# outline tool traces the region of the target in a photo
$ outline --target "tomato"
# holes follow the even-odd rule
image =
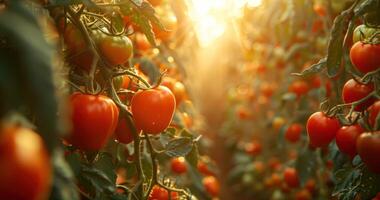
[[[281,129],[280,128],[285,124],[285,119],[281,117],[275,117],[272,122],[272,127],[275,128],[273,129],[277,131]]]
[[[311,145],[314,147],[323,147],[328,145],[334,138],[340,126],[339,120],[335,118],[326,116],[326,114],[322,112],[316,112],[310,116],[307,122],[307,131]]]
[[[273,157],[269,159],[268,164],[269,167],[274,170],[279,170],[281,167],[281,163],[278,158],[274,157]]]
[[[197,167],[198,171],[204,175],[208,176],[213,175],[215,174],[211,171],[206,163],[202,161],[200,161],[197,163]]]
[[[218,196],[220,188],[220,186],[218,180],[213,176],[208,176],[203,178],[202,182],[205,189],[210,195],[214,197]]]
[[[186,97],[186,92],[185,87],[182,83],[178,81],[173,78],[169,77],[165,77],[162,82],[161,85],[165,86],[171,90],[175,97],[176,101],[176,105],[180,105],[180,104]]]
[[[52,170],[49,155],[44,145],[43,139],[36,133],[29,129],[10,125],[6,125],[1,127],[0,140],[0,199],[7,200],[42,200],[48,198],[52,179]]]
[[[251,155],[255,156],[259,155],[262,151],[262,146],[260,142],[255,140],[250,143],[246,144],[245,149],[246,152]]]
[[[271,180],[272,186],[280,187],[279,186],[281,185],[282,181],[282,180],[279,174],[275,173],[272,173],[270,180]]]
[[[168,127],[172,120],[176,106],[175,98],[173,94],[167,87],[163,86],[159,86],[159,87],[141,91],[137,92],[132,98],[131,103],[131,109],[136,126],[138,129],[150,134],[157,134],[163,131]]]
[[[363,41],[363,40],[368,38],[372,36],[377,30],[377,29],[370,27],[369,27],[364,24],[360,24],[362,25],[357,26],[354,31],[353,36],[353,43],[355,43],[359,41]]]
[[[374,90],[374,86],[372,83],[366,84],[362,84],[358,82],[354,79],[349,79],[345,84],[343,88],[342,94],[342,98],[345,104],[346,103],[350,103],[361,100],[362,99],[369,95]],[[375,100],[374,98],[371,98],[356,106],[355,109],[356,111],[360,111],[365,109],[372,104]]]
[[[117,141],[121,143],[128,144],[132,142],[133,140],[133,136],[131,128],[130,128],[128,123],[127,125],[127,119],[123,118],[119,118],[119,120],[115,130],[115,137]]]
[[[298,123],[293,123],[295,124],[291,124],[287,129],[285,133],[285,137],[289,142],[293,143],[297,142],[300,138],[302,131],[303,127],[302,125]]]
[[[123,76],[116,76],[118,77],[114,77],[113,80],[113,85],[116,91],[120,90],[123,84],[124,80]]]
[[[321,19],[318,19],[314,20],[314,21],[312,25],[312,32],[314,33],[318,33],[323,30],[323,25],[324,27],[323,21]]]
[[[260,174],[264,173],[265,169],[265,166],[263,162],[261,161],[255,161],[253,164],[255,172],[258,172],[256,173]]]
[[[364,132],[363,128],[359,125],[352,125],[350,126],[344,126],[340,128],[337,132],[336,137],[336,143],[340,151],[345,154],[349,155],[352,160],[357,154],[356,145],[356,141],[360,134]]]
[[[133,53],[133,48],[131,40],[126,36],[113,36],[107,35],[103,33],[96,33],[95,35],[97,43],[100,53],[107,62],[112,66],[125,64],[131,57]]]
[[[314,3],[313,9],[316,14],[322,17],[326,16],[326,7],[325,9],[324,5],[316,3],[315,5]]]
[[[313,199],[312,196],[308,190],[304,189],[303,189],[299,191],[295,194],[295,200],[311,200]]]
[[[307,190],[312,194],[316,192],[316,181],[313,179],[309,179],[305,184],[305,189]]]
[[[72,130],[69,136],[68,141],[72,144],[80,149],[88,151],[95,151],[101,149],[106,143],[110,137],[114,132],[117,125],[119,113],[118,108],[112,100],[106,96],[100,95],[92,95],[76,93],[72,95],[70,100],[72,112],[71,114]]]
[[[171,168],[172,172],[179,174],[183,174],[187,172],[187,165],[184,157],[179,157],[175,158],[172,158],[171,161]]]
[[[157,39],[161,39],[162,41],[166,41],[170,40],[177,28],[177,19],[174,15],[168,14],[170,15],[162,16],[160,19],[161,23],[162,23],[166,30],[162,30],[155,24],[152,25],[152,29]]]
[[[169,192],[167,190],[156,185],[153,187],[148,199],[151,200],[169,200]],[[170,194],[171,200],[179,200],[179,196],[177,192],[170,192]]]
[[[374,127],[376,123],[376,119],[379,113],[380,109],[380,101],[376,101],[375,103],[370,106],[368,110],[369,110],[369,120],[368,118],[369,124],[373,127]]]
[[[376,193],[378,194],[371,200],[380,200],[380,192]]]
[[[136,33],[135,42],[135,48],[139,50],[139,51],[143,51],[144,52],[150,50],[152,47],[148,40],[147,39],[145,35],[138,33],[137,35]]]
[[[376,132],[372,133],[364,133],[359,136],[356,143],[357,147],[357,151],[360,157],[364,163],[365,163],[369,170],[375,173],[380,173],[380,156],[379,158],[380,152],[380,132]]]
[[[296,80],[298,81],[295,81],[289,86],[288,91],[293,93],[297,95],[297,97],[301,97],[303,95],[307,94],[310,89],[308,83],[306,81],[300,80]]]
[[[250,118],[251,116],[251,114],[245,106],[239,106],[236,110],[236,114],[239,119],[242,120],[246,120]]]
[[[69,63],[82,69],[88,71],[90,71],[94,56],[90,49],[89,49],[87,44],[78,28],[76,27],[71,23],[67,23],[66,27],[63,34],[64,41],[67,49],[67,58]]]
[[[262,94],[266,97],[268,97],[268,98],[272,96],[275,90],[275,89],[274,85],[267,83],[262,83],[260,87],[260,90]]]
[[[367,44],[360,41],[355,43],[352,47],[350,51],[350,58],[352,63],[360,72],[365,73],[366,73],[377,70],[380,66],[380,56],[379,58],[380,50],[380,44]]]
[[[297,172],[295,168],[286,168],[284,171],[284,175],[283,173],[285,183],[290,187],[293,188],[295,188],[299,186],[299,180]]]

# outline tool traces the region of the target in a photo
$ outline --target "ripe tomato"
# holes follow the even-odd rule
[[[279,159],[275,157],[271,157],[273,158],[270,158],[268,162],[268,166],[273,170],[279,170],[281,167],[281,163]]]
[[[205,162],[201,161],[200,160],[197,164],[197,167],[198,171],[204,175],[208,176],[213,175],[215,174],[211,171],[210,170],[208,166]]]
[[[255,161],[253,164],[255,172],[259,174],[263,174],[265,170],[265,166],[263,162],[261,161]]]
[[[164,86],[159,86],[159,87],[137,92],[132,98],[131,103],[131,108],[134,120],[138,129],[150,134],[157,134],[161,132],[167,128],[172,120],[174,113],[176,105],[174,96],[168,88]]]
[[[167,190],[156,185],[157,186],[154,186],[150,194],[148,199],[151,200],[169,200],[169,192]],[[178,200],[179,198],[179,196],[177,192],[170,192],[171,200]]]
[[[356,68],[362,73],[366,73],[377,70],[380,66],[380,57],[378,56],[380,53],[380,44],[367,44],[360,41],[355,43],[352,47],[350,51],[350,57],[351,61]]]
[[[42,139],[38,134],[29,129],[10,125],[2,126],[0,133],[0,199],[9,200],[40,200],[48,198],[52,178],[51,176],[52,170],[49,156]]]
[[[179,157],[175,158],[172,158],[171,161],[171,168],[172,172],[179,174],[183,174],[187,172],[187,165],[184,157]]]
[[[369,124],[373,127],[374,127],[376,123],[376,119],[379,113],[380,109],[380,101],[378,101],[376,102],[370,106],[368,110],[369,110]]]
[[[373,133],[364,133],[359,136],[357,140],[357,151],[360,157],[364,163],[365,163],[369,170],[375,173],[380,173],[380,156],[379,158],[380,152],[380,132],[375,132]]]
[[[354,79],[349,79],[345,84],[343,88],[342,95],[342,96],[344,103],[351,103],[359,100],[366,97],[367,96],[374,90],[374,86],[372,83],[366,84],[362,84],[358,82]],[[364,102],[356,106],[355,109],[356,111],[360,111],[365,109],[372,104],[375,100],[374,98],[369,98],[371,99],[368,99]]]
[[[272,96],[275,90],[275,86],[269,83],[265,83],[267,82],[263,83],[260,86],[260,91],[264,96],[269,98],[270,97]]]
[[[371,200],[380,200],[380,192],[376,193],[378,194]]]
[[[278,187],[281,186],[282,180],[279,174],[277,173],[272,173],[270,180],[272,184],[272,186]]]
[[[312,32],[314,33],[318,33],[323,30],[323,25],[324,27],[323,21],[321,19],[318,19],[314,20],[314,21],[312,25]]]
[[[246,120],[250,118],[251,117],[251,113],[249,112],[248,108],[247,108],[244,106],[239,106],[236,110],[236,115],[238,118],[238,119],[242,120]]]
[[[153,47],[151,45],[144,34],[137,33],[135,39],[135,48],[139,50],[139,51],[143,51],[144,52],[149,50]]]
[[[317,4],[314,4],[313,9],[316,14],[322,17],[326,16],[326,8],[324,7],[325,6],[319,3],[315,3]]]
[[[308,190],[304,189],[303,189],[299,191],[295,194],[295,200],[312,200],[312,196]]]
[[[119,118],[119,120],[115,130],[115,136],[116,140],[117,140],[121,143],[128,144],[132,142],[133,140],[132,130],[131,129],[127,123],[127,119],[123,118]]]
[[[295,168],[286,168],[284,171],[284,180],[287,185],[291,188],[295,188],[299,186],[299,180],[297,172]]]
[[[295,124],[291,124],[287,129],[285,133],[285,137],[289,142],[293,143],[297,142],[300,138],[302,131],[303,127],[302,125],[298,123],[293,123]]]
[[[163,40],[161,41],[166,41],[170,40],[177,28],[177,19],[174,15],[168,14],[170,15],[163,16],[160,18],[161,22],[167,31],[163,30],[160,29],[157,25],[153,24],[152,28],[156,38],[159,39]]]
[[[315,191],[316,193],[316,182],[315,180],[311,178],[311,179],[308,180],[305,184],[305,189],[308,190],[312,195]]]
[[[95,33],[98,47],[100,52],[103,57],[111,66],[120,65],[121,65],[127,62],[131,57],[133,53],[133,48],[131,40],[126,36],[110,36],[103,33]]]
[[[77,27],[75,27],[72,23],[68,23],[64,31],[63,35],[64,41],[67,49],[68,55],[67,53],[68,62],[75,66],[87,71],[90,71],[94,56],[93,54],[88,47],[86,42]]]
[[[336,133],[340,127],[340,125],[339,121],[335,118],[330,117],[326,116],[323,112],[316,112],[310,116],[307,122],[307,131],[311,145],[314,147],[323,147],[328,145],[334,138],[336,134]]]
[[[165,77],[162,82],[161,85],[165,86],[171,90],[175,97],[176,101],[176,105],[178,106],[186,97],[186,92],[185,87],[182,83],[178,81],[173,78],[169,77]]]
[[[250,143],[246,144],[245,149],[246,153],[251,154],[249,155],[255,156],[259,155],[262,151],[262,146],[260,142],[255,140]]]
[[[72,114],[71,112],[72,129],[71,133],[68,139],[69,142],[80,149],[90,151],[95,151],[101,149],[106,143],[109,138],[114,132],[117,125],[119,113],[118,108],[112,100],[106,96],[100,95],[92,95],[76,93],[71,96],[70,102],[71,104]]]
[[[357,26],[354,31],[353,36],[353,43],[355,43],[359,41],[363,41],[363,40],[368,38],[372,36],[376,31],[377,29],[370,27],[369,27],[364,24],[360,24],[362,25]]]
[[[301,80],[297,80],[295,81],[289,86],[288,91],[293,93],[297,95],[297,97],[301,97],[303,95],[307,94],[310,88],[309,87],[308,83],[305,81]]]
[[[202,182],[205,189],[212,197],[214,197],[218,196],[220,188],[219,182],[218,181],[214,176],[208,176],[203,178]]]
[[[352,125],[350,126],[344,126],[340,128],[337,132],[336,137],[336,143],[340,151],[345,154],[349,155],[352,160],[357,154],[356,147],[356,143],[358,136],[364,132],[364,131],[360,125]]]

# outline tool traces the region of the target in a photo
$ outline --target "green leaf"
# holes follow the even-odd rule
[[[302,76],[302,77],[318,73],[322,71],[324,68],[325,70],[326,64],[326,58],[322,58],[324,59],[319,60],[319,62],[310,66],[310,67],[304,70],[300,73],[294,73],[291,75]]]
[[[327,70],[329,77],[334,77],[338,72],[340,68],[343,52],[343,44],[345,33],[347,29],[348,25],[351,14],[352,13],[344,11],[346,12],[343,12],[335,18],[332,29],[328,45],[327,58],[326,60]]]
[[[54,200],[79,200],[78,192],[77,192],[73,174],[70,169],[70,168],[64,160],[62,156],[62,152],[58,150],[56,151],[55,151],[52,157],[53,157],[54,176],[51,194],[49,199]]]
[[[115,182],[111,181],[106,174],[102,171],[90,165],[84,164],[82,166],[81,173],[78,179],[83,186],[90,192],[95,189],[95,195],[98,195],[98,193],[112,194],[116,189],[115,184]]]
[[[372,11],[377,11],[379,4],[379,0],[365,0],[367,1],[362,1],[354,10],[355,16],[361,16]]]
[[[194,144],[191,150],[186,156],[185,158],[190,165],[195,168],[197,167],[199,156],[198,146],[195,144]]]
[[[93,166],[102,171],[111,181],[112,182],[116,182],[116,177],[115,168],[115,164],[114,166],[112,155],[109,154],[104,152],[100,152],[102,153],[99,153],[98,157],[93,164]]]
[[[182,138],[176,138],[170,141],[169,142],[166,146],[165,149],[166,149],[165,153],[169,156],[174,157],[186,156],[192,150],[193,146],[193,141],[189,138],[184,137]]]

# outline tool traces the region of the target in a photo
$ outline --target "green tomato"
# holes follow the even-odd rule
[[[122,86],[123,82],[123,76],[116,76],[118,77],[114,77],[113,80],[113,84],[116,91],[120,90]]]
[[[353,36],[353,43],[355,43],[359,41],[363,41],[363,40],[368,38],[372,36],[376,31],[378,31],[377,29],[369,27],[364,24],[357,26],[354,31]]]

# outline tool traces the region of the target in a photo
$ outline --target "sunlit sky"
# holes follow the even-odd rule
[[[202,46],[205,47],[212,43],[216,39],[222,35],[226,29],[228,21],[234,18],[239,16],[242,12],[241,13],[242,8],[246,5],[250,7],[260,6],[262,0],[188,0],[190,8],[190,15],[196,28],[198,37]]]

